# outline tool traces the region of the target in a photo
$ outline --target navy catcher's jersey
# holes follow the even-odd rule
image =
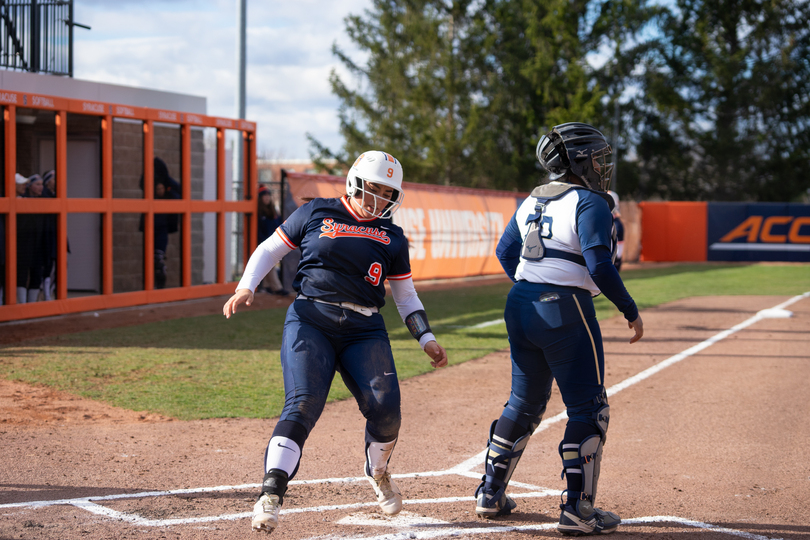
[[[361,218],[354,211],[346,197],[329,199],[316,198],[298,208],[278,229],[282,240],[291,248],[301,247],[302,256],[293,285],[293,289],[306,296],[332,302],[353,302],[364,306],[381,308],[384,304],[385,289],[384,280],[409,279],[411,275],[407,240],[402,229],[389,219]]]

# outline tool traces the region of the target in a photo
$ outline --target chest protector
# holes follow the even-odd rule
[[[571,191],[576,189],[595,193],[604,199],[612,210],[614,203],[612,199],[608,194],[592,190],[572,184],[558,183],[552,183],[538,186],[531,192],[531,196],[536,198],[535,212],[527,217],[526,223],[529,227],[521,252],[521,258],[530,261],[539,261],[546,257],[565,259],[585,267],[585,261],[582,255],[554,249],[547,248],[542,239],[550,239],[553,218],[545,214],[546,207],[549,203],[560,199]],[[617,244],[614,229],[611,248],[614,258]]]

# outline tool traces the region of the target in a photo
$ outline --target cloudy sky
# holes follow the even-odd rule
[[[236,117],[237,67],[237,0],[75,0],[74,21],[93,27],[89,30],[75,29],[74,77],[78,79],[155,89],[207,97],[208,115]],[[309,132],[329,147],[337,149],[343,144],[338,131],[337,100],[331,93],[327,79],[332,68],[344,73],[330,50],[335,42],[354,59],[363,58],[346,36],[344,18],[349,14],[360,14],[371,5],[369,0],[247,0],[247,118],[258,123],[259,151],[272,158],[308,158],[308,146],[304,133]]]

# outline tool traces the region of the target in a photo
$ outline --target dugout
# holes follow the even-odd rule
[[[21,319],[221,295],[231,293],[255,241],[256,123],[207,115],[204,97],[95,83],[45,75],[0,70],[0,162],[4,176],[0,186],[0,321]],[[17,196],[17,178],[44,175],[54,170],[54,196]],[[38,264],[44,259],[43,278],[52,277],[53,298],[47,301],[43,282],[38,297],[29,302],[32,292],[20,297],[20,288],[31,289],[31,260]],[[165,262],[165,284],[156,269],[156,246],[166,220],[174,223],[162,256]],[[177,182],[173,197],[163,198],[155,184],[165,184],[166,173]],[[234,166],[234,152],[243,158]],[[156,165],[155,157],[165,164],[165,169]]]

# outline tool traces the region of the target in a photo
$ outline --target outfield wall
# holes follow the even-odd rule
[[[710,202],[643,202],[638,204],[641,210],[641,261],[765,261],[810,262],[810,205],[794,203],[732,203]]]

